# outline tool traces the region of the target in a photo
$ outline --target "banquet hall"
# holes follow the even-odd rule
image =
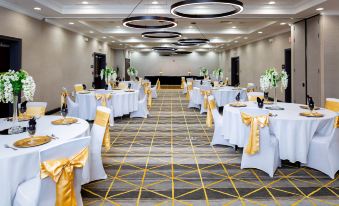
[[[7,206],[154,206],[241,206],[339,206],[339,40],[339,0],[85,0],[0,0],[0,206]]]

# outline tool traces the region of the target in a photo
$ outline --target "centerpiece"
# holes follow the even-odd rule
[[[212,73],[213,75],[217,80],[217,81],[221,81],[219,80],[222,79],[223,75],[223,70],[221,68],[218,68],[214,69]]]
[[[205,80],[207,78],[209,73],[208,69],[203,67],[203,68],[200,69],[200,76],[204,76]]]
[[[260,77],[260,87],[263,92],[264,92],[266,97],[264,98],[268,98],[268,92],[266,92],[270,89],[274,89],[274,103],[272,107],[270,107],[270,109],[277,110],[283,109],[277,105],[277,88],[279,83],[281,83],[281,92],[283,92],[283,90],[287,88],[288,84],[288,76],[286,72],[284,70],[279,73],[277,71],[274,67],[267,69],[264,74]]]
[[[132,67],[128,68],[127,71],[128,75],[132,78],[131,79],[135,80],[135,78],[138,74],[138,72],[136,68]]]
[[[22,70],[16,71],[10,70],[7,72],[0,74],[0,102],[5,103],[13,103],[13,110],[12,127],[8,131],[9,134],[14,134],[21,133],[24,129],[18,125],[18,114],[17,110],[19,97],[22,93],[24,98],[28,101],[32,101],[36,89],[36,85],[33,79],[26,71]]]
[[[109,88],[108,87],[108,83],[109,84],[111,80],[114,81],[116,81],[117,76],[117,72],[112,68],[108,66],[106,66],[106,68],[101,70],[100,75],[100,76],[102,80],[105,80],[105,89]]]

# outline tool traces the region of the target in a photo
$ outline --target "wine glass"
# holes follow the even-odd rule
[[[131,83],[128,83],[128,88],[130,91],[131,87]]]
[[[315,106],[313,101],[310,101],[309,104],[309,108],[311,113],[313,113],[313,111]]]
[[[32,144],[34,143],[34,139],[33,139],[36,132],[36,122],[34,118],[32,118],[29,122],[27,129],[28,134],[29,132],[30,138],[30,142],[28,143]]]
[[[64,119],[63,118],[63,122],[64,124],[68,113],[68,109],[66,105],[63,105],[61,109],[61,115],[62,115]]]
[[[24,117],[25,115],[24,114],[26,113],[27,109],[27,107],[22,104],[21,104],[20,108],[20,112]]]

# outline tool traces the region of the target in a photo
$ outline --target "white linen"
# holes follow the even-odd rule
[[[32,178],[39,174],[40,168],[40,160],[39,155],[40,151],[44,150],[52,146],[60,144],[67,140],[79,137],[88,136],[89,134],[89,125],[85,120],[78,119],[79,123],[67,126],[56,126],[51,124],[51,121],[61,118],[61,116],[43,116],[37,120],[37,127],[36,136],[43,135],[49,135],[53,134],[60,139],[58,139],[44,145],[36,147],[14,150],[3,147],[7,144],[12,146],[15,141],[30,136],[27,132],[15,135],[0,135],[0,183],[1,187],[0,192],[1,205],[6,206],[11,205],[16,191],[19,184]],[[10,127],[11,123],[2,119],[0,123],[0,130],[2,130]],[[19,122],[23,126],[27,126],[28,122]]]
[[[107,103],[107,107],[111,109],[112,113],[112,117],[117,117],[129,114],[134,111],[138,110],[138,99],[139,93],[138,89],[133,92],[126,92],[122,90],[104,90],[99,93],[105,92],[113,94],[111,98]],[[95,119],[96,110],[97,106],[101,106],[100,102],[96,100],[95,92],[93,92],[86,94],[76,94],[76,102],[79,106],[79,117],[82,119],[91,120]]]
[[[333,133],[334,127],[333,127],[336,115],[336,113],[329,110],[323,109],[319,110],[320,113],[324,114],[324,117],[318,118],[312,118],[300,116],[298,113],[308,111],[300,108],[300,105],[288,103],[277,103],[286,110],[275,111],[271,111],[272,114],[277,114],[277,117],[270,117],[270,133],[274,135],[279,141],[279,149],[280,159],[294,162],[298,161],[302,163],[307,163],[307,156],[311,140],[316,135],[323,136],[327,136]],[[244,148],[246,140],[244,133],[244,125],[241,120],[239,109],[225,105],[223,112],[223,133],[225,138],[230,140],[230,143]],[[257,107],[257,104],[253,102],[245,102],[250,107]]]
[[[247,101],[247,92],[245,88],[240,90],[235,89],[235,87],[231,87],[227,86],[228,87],[222,87],[218,89],[213,89],[212,92],[213,96],[214,96],[218,107],[221,107],[227,104],[234,102],[237,95],[240,91],[240,97],[241,101]]]

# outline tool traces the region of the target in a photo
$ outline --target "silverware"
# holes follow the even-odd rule
[[[7,144],[4,145],[5,148],[9,148],[13,150],[17,150],[18,149]]]

